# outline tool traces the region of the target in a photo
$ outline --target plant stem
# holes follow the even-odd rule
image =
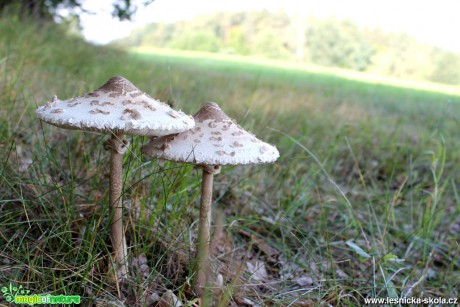
[[[113,253],[114,261],[117,267],[115,271],[118,279],[123,279],[128,274],[127,261],[127,249],[126,240],[124,234],[122,219],[122,201],[121,197],[122,191],[122,169],[123,155],[118,152],[113,148],[111,148],[110,169],[110,190],[109,199],[112,219],[111,232],[111,237],[113,248]],[[112,143],[121,142],[123,135],[112,134]]]
[[[213,183],[213,174],[203,169],[202,180],[202,191],[201,204],[199,222],[199,226],[197,258],[197,266],[195,284],[195,290],[198,296],[202,297],[207,282],[209,262],[209,247],[210,235],[211,213],[212,195]]]

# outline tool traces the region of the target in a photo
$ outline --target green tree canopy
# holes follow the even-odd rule
[[[196,31],[188,31],[182,32],[172,38],[168,45],[168,47],[177,49],[216,52],[220,50],[222,45],[220,40],[212,31],[208,30],[198,30]]]
[[[27,16],[42,20],[45,19],[51,19],[57,15],[58,8],[66,8],[70,10],[75,14],[78,15],[84,12],[82,6],[83,0],[2,0],[0,3],[0,13],[9,8],[15,8],[19,10],[22,16]],[[118,18],[121,20],[129,20],[136,11],[137,7],[132,0],[113,0],[112,3],[113,10],[112,12],[113,16]],[[142,5],[147,5],[153,2],[155,0],[144,0]]]

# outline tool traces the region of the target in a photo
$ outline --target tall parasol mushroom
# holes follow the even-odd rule
[[[173,136],[154,137],[149,143],[143,146],[142,150],[143,154],[157,158],[196,164],[202,168],[202,194],[199,223],[197,269],[195,280],[195,292],[202,297],[207,280],[207,270],[209,259],[209,248],[213,175],[220,172],[220,166],[225,165],[253,164],[274,162],[279,156],[278,150],[273,146],[261,141],[238,125],[223,112],[216,103],[206,103],[194,117],[195,121],[195,127],[189,130]]]
[[[194,119],[180,111],[175,111],[168,106],[150,97],[135,87],[130,81],[120,76],[114,76],[98,89],[83,96],[61,101],[55,95],[52,101],[47,103],[36,110],[37,117],[47,123],[66,129],[93,131],[111,135],[110,139],[104,142],[104,149],[110,150],[110,190],[109,199],[112,217],[111,234],[115,264],[117,264],[117,278],[123,278],[127,273],[127,248],[122,223],[122,203],[121,199],[122,185],[122,155],[128,150],[129,142],[123,138],[123,134],[134,135],[154,135],[159,136],[181,132],[194,127]]]

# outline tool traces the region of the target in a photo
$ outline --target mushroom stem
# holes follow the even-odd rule
[[[211,213],[212,194],[213,184],[213,173],[208,172],[206,169],[203,169],[202,178],[202,187],[201,194],[202,192],[199,223],[198,246],[196,278],[195,281],[195,291],[200,298],[204,293],[204,289],[207,281],[207,275],[209,264],[209,247],[210,235]]]
[[[122,191],[122,173],[123,151],[119,150],[118,148],[123,146],[122,138],[123,134],[112,134],[110,141],[110,148],[111,152],[110,163],[110,190],[109,199],[112,218],[111,231],[111,237],[113,248],[113,253],[114,261],[117,267],[115,271],[118,278],[119,279],[125,278],[128,272],[127,261],[127,249],[126,240],[124,234],[122,219],[122,201],[121,197]]]

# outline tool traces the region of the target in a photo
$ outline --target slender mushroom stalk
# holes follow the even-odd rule
[[[202,167],[201,205],[200,210],[198,239],[197,256],[196,265],[197,265],[195,281],[195,290],[198,296],[202,296],[208,279],[209,265],[209,253],[210,237],[211,215],[212,196],[213,184],[213,178],[214,174],[218,174],[220,171],[220,166],[211,166],[206,165]]]
[[[112,214],[111,237],[113,248],[113,255],[114,261],[117,266],[115,270],[117,277],[121,278],[125,277],[128,272],[127,255],[127,247],[122,220],[122,169],[123,155],[129,146],[129,142],[123,139],[123,134],[112,134],[111,138],[104,143],[104,149],[110,150],[110,179],[109,202]]]
[[[143,153],[152,157],[157,158],[196,164],[203,169],[202,195],[201,202],[198,240],[197,257],[195,268],[195,292],[202,298],[208,278],[209,264],[209,248],[213,175],[220,171],[220,166],[225,165],[253,164],[274,162],[279,156],[278,150],[273,146],[259,140],[253,135],[239,126],[224,113],[216,103],[207,103],[194,115],[195,127],[189,130],[173,136],[165,136],[153,139],[141,149]]]
[[[173,110],[169,106],[154,99],[142,92],[126,79],[120,76],[114,76],[98,89],[83,96],[61,101],[55,95],[53,100],[35,110],[38,118],[47,123],[66,129],[92,131],[111,135],[111,138],[104,143],[104,148],[110,151],[110,190],[109,196],[111,221],[111,234],[114,262],[116,266],[115,272],[118,280],[126,278],[128,272],[127,259],[127,247],[122,220],[122,165],[123,155],[129,147],[129,142],[122,138],[124,134],[133,135],[164,136],[185,131],[194,126],[194,119],[180,111]]]

